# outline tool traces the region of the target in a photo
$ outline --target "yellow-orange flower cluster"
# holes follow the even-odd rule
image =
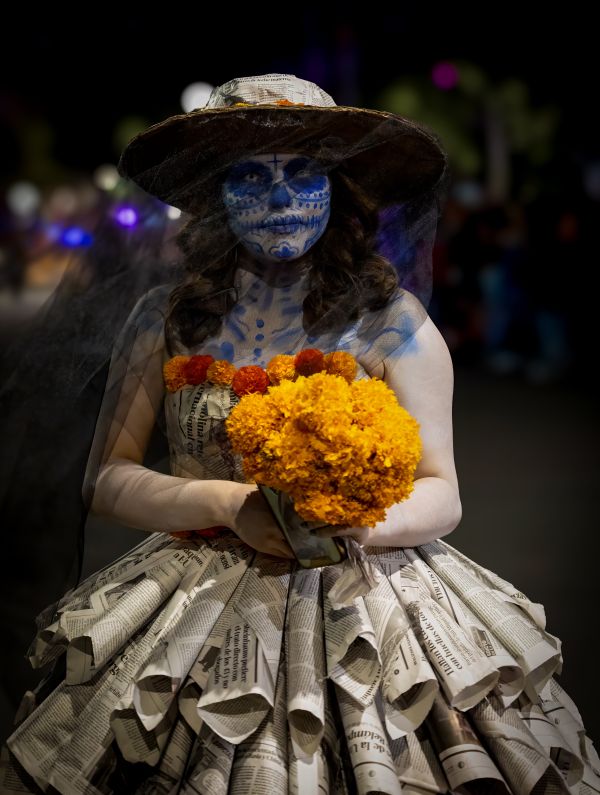
[[[343,351],[335,351],[324,355],[324,360],[325,368],[327,373],[340,375],[350,383],[354,381],[357,373],[357,363],[353,356]]]
[[[257,482],[285,492],[293,499],[296,512],[307,521],[323,521],[333,525],[371,526],[385,519],[385,509],[409,496],[414,487],[414,474],[422,453],[418,422],[399,404],[393,390],[380,379],[373,378],[349,382],[345,376],[321,371],[308,376],[298,375],[295,381],[284,379],[263,395],[257,393],[245,395],[229,414],[225,424],[234,449],[242,454],[244,471],[247,477]]]
[[[206,379],[215,384],[225,386],[230,386],[236,371],[235,366],[226,360],[215,360],[208,366],[206,373]]]
[[[226,359],[215,360],[211,354],[190,356],[178,355],[168,360],[163,367],[164,382],[168,391],[174,392],[187,385],[197,385],[207,381],[213,384],[231,388],[240,397],[254,392],[263,394],[272,385],[277,385],[286,380],[294,380],[299,376],[308,376],[319,372],[340,375],[349,383],[353,381],[357,372],[357,363],[353,355],[345,351],[336,351],[325,354],[317,348],[307,348],[294,355],[278,354],[271,358],[265,369],[257,365],[248,365],[237,368]]]
[[[295,356],[286,354],[278,354],[271,359],[267,365],[266,372],[272,384],[279,384],[283,379],[294,380],[296,376],[295,363],[294,364]]]
[[[163,374],[166,386],[169,391],[175,391],[183,387],[188,383],[187,378],[184,374],[184,368],[189,360],[188,356],[178,355],[173,357],[164,364],[163,369]]]

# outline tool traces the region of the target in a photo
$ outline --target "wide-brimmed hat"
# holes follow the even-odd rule
[[[382,206],[410,199],[435,187],[447,169],[447,156],[436,133],[415,121],[386,111],[339,105],[315,83],[287,74],[266,74],[233,79],[213,89],[205,107],[170,117],[135,136],[124,149],[117,167],[121,176],[129,178],[150,194],[186,212],[200,213],[216,195],[228,169],[235,161],[254,154],[273,152],[298,152],[316,157],[331,168],[344,163],[346,171]]]

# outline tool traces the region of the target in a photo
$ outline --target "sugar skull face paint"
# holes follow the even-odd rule
[[[232,230],[250,253],[261,260],[269,262],[298,259],[320,238],[326,228],[330,213],[331,187],[329,177],[316,161],[304,154],[256,154],[231,166],[223,185],[223,198]]]

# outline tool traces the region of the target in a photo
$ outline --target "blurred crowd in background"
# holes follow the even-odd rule
[[[340,24],[333,53],[309,45],[298,55],[255,63],[248,57],[244,68],[220,64],[214,84],[240,74],[287,71],[315,81],[331,93],[337,103],[384,109],[429,125],[440,137],[449,154],[453,179],[434,249],[434,288],[429,313],[446,339],[456,364],[483,368],[499,375],[515,375],[537,385],[584,376],[594,311],[587,281],[592,266],[595,222],[600,194],[600,160],[573,138],[573,128],[564,126],[568,115],[559,101],[542,101],[530,90],[527,75],[515,76],[514,70],[488,72],[486,67],[468,59],[435,58],[434,45],[428,65],[390,77],[371,91],[368,70],[358,79],[363,64],[356,32]],[[139,96],[132,102],[130,114],[114,115],[112,131],[105,128],[113,156],[82,169],[61,161],[60,131],[13,91],[2,93],[4,151],[11,165],[3,180],[0,201],[0,321],[5,332],[37,309],[58,283],[64,271],[92,241],[94,224],[108,212],[127,235],[137,224],[136,193],[118,177],[116,169],[119,153],[132,135],[164,117],[204,105],[213,84],[206,82],[172,85],[145,115],[137,115]],[[182,221],[176,208],[165,206],[165,217],[174,229]],[[192,80],[198,70],[189,70]]]

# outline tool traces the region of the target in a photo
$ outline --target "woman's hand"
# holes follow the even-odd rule
[[[340,537],[349,536],[354,538],[361,546],[369,544],[369,539],[372,534],[373,528],[366,526],[353,527],[347,526],[338,526],[336,527],[323,528],[315,531],[315,535],[322,537]]]
[[[293,560],[295,557],[280,528],[273,516],[265,499],[256,485],[231,482],[231,486],[228,500],[227,519],[224,523],[229,527],[246,543],[258,551],[268,554]]]

